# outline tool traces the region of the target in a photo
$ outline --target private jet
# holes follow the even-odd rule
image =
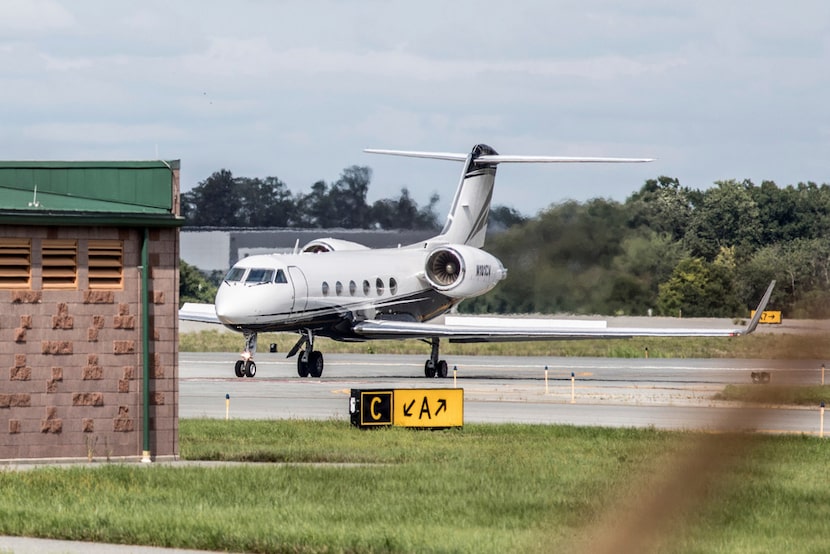
[[[221,324],[244,335],[244,350],[233,368],[237,377],[255,377],[257,335],[261,332],[295,332],[301,335],[286,357],[297,356],[297,371],[300,377],[322,377],[325,356],[314,347],[317,336],[342,341],[361,341],[387,339],[421,339],[432,347],[424,366],[424,377],[448,377],[448,363],[440,357],[440,341],[477,342],[631,338],[641,336],[738,336],[754,332],[775,284],[771,283],[747,327],[729,328],[631,328],[609,327],[603,322],[579,322],[489,318],[467,318],[433,322],[464,300],[491,291],[507,274],[507,270],[497,258],[483,250],[497,166],[506,163],[637,163],[654,161],[647,158],[614,158],[501,155],[488,145],[478,144],[467,154],[368,149],[367,153],[456,161],[465,164],[445,225],[438,235],[418,243],[396,248],[372,249],[354,242],[329,238],[317,239],[290,254],[254,255],[241,259],[228,271],[219,287],[213,305],[187,303],[180,309],[180,319]]]

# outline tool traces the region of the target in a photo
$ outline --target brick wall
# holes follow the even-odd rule
[[[87,458],[90,454],[96,459],[140,456],[143,450],[140,265],[140,254],[143,230],[111,228],[0,226],[0,237],[32,238],[31,285],[28,289],[0,289],[0,460],[34,458]],[[154,456],[178,455],[178,229],[154,229],[150,231],[150,421],[151,451]],[[42,290],[40,241],[44,239],[78,239],[77,288],[72,290]],[[111,290],[89,290],[87,272],[86,241],[95,239],[118,239],[123,241],[123,287]]]

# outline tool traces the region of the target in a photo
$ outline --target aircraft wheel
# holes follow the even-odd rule
[[[245,375],[250,378],[253,378],[256,374],[256,365],[253,360],[249,360],[245,362]]]
[[[425,364],[424,370],[426,378],[434,378],[436,374],[436,369],[434,364],[431,360],[427,360]]]
[[[448,375],[448,363],[444,360],[440,360],[437,365],[436,369],[436,373],[437,377],[442,378],[446,378]]]
[[[324,362],[322,353],[318,351],[313,351],[309,354],[308,363],[308,371],[310,376],[314,378],[319,378],[322,374],[324,366]]]
[[[238,360],[235,364],[234,369],[235,375],[238,377],[244,377],[245,373],[244,372],[244,364],[243,360]]]
[[[298,356],[297,365],[298,375],[303,378],[308,377],[309,373],[309,366],[308,361],[305,356],[305,351],[301,351]]]

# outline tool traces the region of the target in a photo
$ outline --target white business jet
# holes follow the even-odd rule
[[[774,283],[769,286],[752,320],[746,327],[725,329],[620,328],[570,322],[549,323],[542,320],[465,319],[460,323],[428,323],[468,298],[487,293],[508,274],[500,260],[483,250],[497,165],[504,163],[624,163],[653,161],[639,158],[599,158],[499,155],[493,148],[479,143],[467,154],[385,150],[365,150],[370,153],[460,161],[465,164],[445,226],[438,236],[408,246],[375,250],[354,242],[334,239],[317,239],[290,255],[254,255],[238,261],[229,271],[218,289],[214,305],[186,303],[180,311],[180,319],[220,323],[244,335],[245,347],[241,359],[234,364],[237,377],[254,377],[257,368],[253,358],[259,332],[297,332],[301,336],[287,356],[298,355],[297,367],[300,377],[321,377],[324,366],[323,354],[314,348],[317,336],[346,342],[385,339],[421,339],[432,346],[424,368],[425,377],[447,377],[449,364],[439,356],[439,341],[470,342],[628,338],[636,336],[736,336],[753,332],[769,299]]]

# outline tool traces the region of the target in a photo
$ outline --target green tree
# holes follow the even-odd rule
[[[296,218],[296,205],[293,197],[286,184],[276,177],[256,178],[243,178],[235,179],[236,190],[242,201],[241,213],[237,223],[241,226],[258,227],[287,227],[292,225]]]
[[[230,170],[223,169],[214,173],[205,180],[201,182],[191,191],[181,195],[182,214],[186,218],[188,225],[199,226],[215,226],[220,227],[239,226],[240,216],[243,206],[242,198],[238,193],[235,180]]]
[[[678,264],[668,281],[659,285],[658,308],[660,314],[671,316],[696,317],[730,317],[746,315],[735,290],[734,267],[731,261],[733,254],[727,250],[712,263],[697,257],[685,258]]]
[[[615,257],[612,265],[613,273],[609,276],[614,282],[608,300],[608,304],[613,313],[637,315],[646,315],[650,309],[657,308],[658,285],[669,279],[674,269],[683,258],[688,257],[688,251],[684,249],[682,242],[673,240],[668,233],[658,233],[646,227],[632,232],[622,241],[620,254]]]
[[[216,293],[217,287],[208,281],[202,273],[194,266],[180,260],[179,308],[186,302],[207,303],[213,304]]]
[[[680,240],[685,236],[691,217],[693,206],[693,196],[690,189],[681,186],[678,179],[665,176],[661,176],[656,179],[648,179],[641,189],[626,200],[626,206],[631,212],[630,226],[635,227],[645,226],[658,233],[667,234],[675,240]]]
[[[408,189],[404,187],[398,199],[380,199],[373,204],[370,213],[371,226],[383,229],[438,229],[438,218],[434,208],[439,200],[438,194],[433,194],[428,205],[422,208],[411,197]]]
[[[733,180],[716,182],[717,186],[705,191],[701,204],[694,209],[685,236],[685,243],[693,255],[712,262],[723,247],[735,247],[739,259],[747,259],[760,243],[761,218],[758,206],[749,191],[754,186],[751,181],[738,182]]]

